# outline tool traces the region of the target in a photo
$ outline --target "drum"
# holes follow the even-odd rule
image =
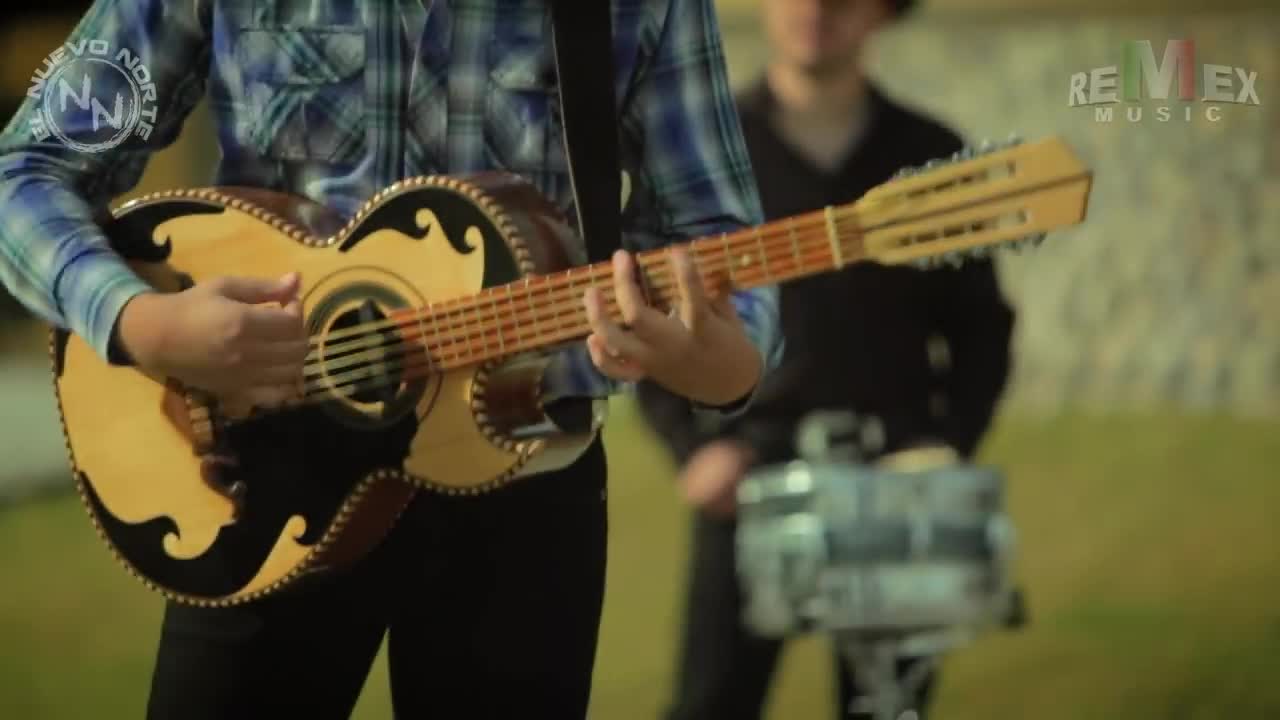
[[[894,453],[873,464],[861,462],[849,448],[832,442],[840,425],[818,416],[809,425],[810,440],[799,461],[759,468],[747,476],[738,489],[737,570],[746,595],[745,621],[760,634],[779,636],[807,629],[866,637],[926,635],[1007,622],[1015,598],[1010,579],[1015,534],[1003,503],[1003,476],[994,468],[963,464],[945,447],[927,447]]]

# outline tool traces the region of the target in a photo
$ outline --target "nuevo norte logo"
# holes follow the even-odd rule
[[[1172,39],[1166,42],[1162,60],[1158,63],[1152,43],[1148,40],[1128,41],[1123,45],[1122,66],[1111,65],[1073,74],[1070,79],[1068,103],[1070,107],[1093,106],[1095,122],[1112,122],[1115,117],[1115,104],[1126,103],[1123,114],[1129,123],[1182,121],[1190,123],[1194,116],[1203,115],[1210,123],[1221,120],[1222,105],[1261,105],[1256,90],[1257,73],[1240,67],[1203,63],[1197,70],[1194,40]],[[1197,94],[1197,79],[1201,85]]]
[[[30,125],[35,140],[42,141],[52,136],[75,149],[86,152],[99,152],[115,147],[134,134],[146,140],[154,129],[157,93],[150,71],[137,55],[127,48],[114,49],[105,40],[81,40],[58,48],[45,58],[43,66],[34,73],[27,96],[38,102],[38,109]]]

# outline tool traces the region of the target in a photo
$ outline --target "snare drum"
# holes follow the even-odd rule
[[[737,564],[746,597],[746,621],[762,635],[783,635],[809,629],[843,633],[906,634],[1001,623],[1013,597],[1009,580],[1014,534],[1003,505],[1003,477],[995,469],[964,464],[947,448],[931,447],[890,454],[874,465],[828,456],[763,467],[749,474],[738,490]]]

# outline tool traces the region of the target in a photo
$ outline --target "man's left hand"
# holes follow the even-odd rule
[[[737,489],[755,459],[755,452],[748,445],[732,439],[725,439],[712,442],[698,449],[679,472],[678,481],[687,501],[709,515],[724,518],[735,516],[737,508]]]
[[[623,381],[637,381],[648,378],[677,394],[707,406],[728,406],[746,397],[761,378],[764,360],[747,335],[728,293],[709,299],[694,263],[683,247],[672,247],[669,256],[679,290],[678,312],[667,315],[647,305],[635,278],[635,260],[631,254],[620,250],[613,257],[613,278],[621,325],[611,318],[599,289],[587,289],[584,299],[592,333],[587,339],[587,347],[596,366],[609,377]]]

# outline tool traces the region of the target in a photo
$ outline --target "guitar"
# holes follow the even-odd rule
[[[439,176],[407,178],[376,194],[348,221],[303,198],[255,189],[222,187],[164,191],[125,203],[102,225],[113,246],[158,292],[175,292],[220,275],[301,273],[303,311],[311,342],[302,394],[281,408],[255,409],[132,367],[108,364],[78,337],[54,328],[50,345],[56,399],[74,476],[95,528],[127,570],[170,600],[206,606],[239,604],[279,591],[314,573],[352,563],[380,542],[417,491],[483,494],[513,480],[566,466],[590,445],[604,421],[604,400],[563,401],[545,407],[538,390],[550,350],[590,334],[581,293],[598,285],[615,314],[609,263],[571,267],[564,249],[574,233],[562,215],[530,185],[512,174],[492,172],[465,177]],[[981,255],[999,245],[1038,242],[1047,231],[1083,221],[1093,177],[1062,141],[995,146],[894,177],[853,202],[686,244],[710,293],[782,283],[864,261],[929,264]],[[678,294],[666,251],[638,253],[644,286],[653,305],[668,308]]]

